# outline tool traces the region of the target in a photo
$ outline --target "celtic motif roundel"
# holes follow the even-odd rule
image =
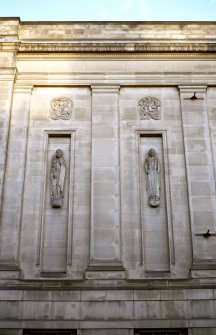
[[[140,118],[141,120],[145,120],[152,119],[157,120],[161,119],[161,101],[158,99],[154,97],[145,97],[141,99],[140,99],[138,103],[138,110],[140,114]]]
[[[71,118],[73,109],[73,103],[69,98],[65,97],[57,97],[52,100],[50,104],[51,106],[50,114],[52,119],[54,120],[58,120],[60,119],[64,120],[68,120]]]

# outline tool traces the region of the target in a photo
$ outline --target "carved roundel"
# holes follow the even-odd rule
[[[147,120],[152,119],[157,120],[161,119],[161,101],[158,99],[154,97],[145,97],[141,99],[140,99],[138,103],[138,110],[140,114],[140,119],[143,120]]]
[[[69,98],[65,97],[56,97],[58,98],[54,98],[50,103],[51,107],[50,113],[51,117],[53,120],[57,120],[61,119],[64,120],[68,120],[71,118],[73,110],[73,103]]]

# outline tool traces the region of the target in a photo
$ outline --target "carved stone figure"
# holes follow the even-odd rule
[[[63,97],[58,97],[54,99],[53,99],[50,104],[51,104],[51,108],[52,108],[50,112],[52,120],[56,120],[60,119],[64,120],[68,120],[71,118],[72,114],[73,107],[73,103],[69,98]]]
[[[148,120],[152,118],[152,119],[157,120],[161,119],[161,101],[158,99],[154,97],[145,97],[141,99],[140,99],[138,104],[138,108],[140,115],[140,119],[143,120]]]
[[[155,149],[151,148],[152,149],[149,149],[147,158],[145,160],[144,166],[146,174],[148,199],[148,202],[151,207],[158,207],[160,204],[160,163],[156,153]]]
[[[64,183],[65,179],[66,167],[65,161],[63,156],[63,152],[61,149],[57,149],[55,154],[52,158],[51,163],[51,203],[52,207],[57,208],[61,208],[63,204],[63,199]]]

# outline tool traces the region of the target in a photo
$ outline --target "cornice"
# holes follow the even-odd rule
[[[111,42],[110,41],[102,42],[95,41],[85,42],[80,41],[72,42],[31,42],[32,41],[26,42],[21,41],[19,48],[19,52],[98,52],[102,53],[107,52],[113,53],[120,52],[132,52],[130,53],[139,52],[206,52],[210,53],[216,51],[216,44],[213,42],[192,42],[188,41],[182,42],[162,41],[158,43],[154,41],[143,42],[137,41],[133,42],[129,41],[120,41],[116,40]]]
[[[47,41],[33,40],[26,41],[22,39],[18,40],[15,38],[8,40],[0,39],[0,51],[15,51],[19,53],[43,53],[60,54],[64,53],[85,54],[97,54],[99,55],[110,54],[110,56],[116,57],[116,54],[136,54],[147,54],[147,56],[155,54],[167,54],[168,56],[176,54],[205,54],[215,54],[216,50],[216,44],[214,39],[212,40],[179,40],[166,39],[157,40],[151,39],[142,41],[141,39],[135,40],[118,40],[120,39],[112,40],[77,40],[69,41],[65,40],[61,41]]]
[[[211,85],[216,86],[216,74],[211,72],[205,73],[191,73],[185,72],[177,73],[171,73],[167,72],[162,74],[153,72],[142,72],[134,74],[133,72],[122,72],[118,71],[114,73],[112,72],[107,72],[105,76],[103,72],[99,73],[89,72],[51,72],[47,73],[41,72],[18,72],[16,79],[16,83],[20,85],[35,85],[33,86],[42,85],[67,85],[71,86],[77,85],[82,86],[99,85],[103,82],[105,85],[138,86],[158,85],[163,86],[171,85],[169,86],[194,85],[205,85],[209,86]]]
[[[205,53],[197,52],[178,53],[174,52],[160,53],[156,52],[155,53],[151,52],[146,53],[142,52],[139,53],[135,52],[126,52],[122,53],[118,52],[114,53],[102,52],[104,53],[94,52],[96,53],[88,52],[90,53],[70,52],[67,53],[63,52],[55,52],[51,53],[41,52],[36,52],[32,53],[28,52],[18,53],[17,61],[27,61],[32,60],[36,61],[45,60],[49,61],[50,60],[99,60],[97,59],[106,60],[113,60],[111,59],[120,60],[129,60],[133,59],[138,60],[171,60],[169,59],[176,60],[188,60],[192,59],[201,60],[216,60],[216,53],[212,53],[208,52]]]
[[[10,51],[15,52],[13,51],[17,52],[19,49],[20,42],[18,41],[7,41],[1,40],[0,43],[0,52],[6,52]]]
[[[7,68],[0,67],[0,81],[3,81],[14,80],[17,73],[16,67],[5,67]]]
[[[162,290],[191,289],[195,289],[206,288],[216,289],[216,282],[215,278],[197,278],[175,279],[158,278],[154,278],[135,280],[108,280],[110,279],[102,280],[81,280],[77,279],[71,280],[67,279],[63,280],[58,278],[50,279],[44,279],[23,279],[22,280],[16,279],[12,280],[0,279],[0,290],[10,289],[39,290],[37,289],[48,290],[52,290],[56,289],[60,291],[71,290],[92,290],[93,288],[96,290],[109,289],[113,288],[123,290],[144,290],[153,289]]]
[[[16,73],[16,67],[0,67],[0,74],[5,75],[15,75]]]

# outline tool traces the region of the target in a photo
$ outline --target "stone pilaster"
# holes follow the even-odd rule
[[[90,256],[90,262],[89,269],[93,270],[99,268],[102,270],[122,270],[121,263],[121,248],[120,225],[120,183],[119,160],[119,86],[107,86],[92,86],[92,185],[91,216]]]
[[[212,153],[206,102],[206,86],[180,86],[181,108],[185,150],[186,166],[188,186],[188,192],[191,228],[192,237],[193,259],[193,264],[192,269],[197,270],[201,269],[203,270],[216,269],[216,259],[215,238],[215,215],[216,211],[215,194],[215,185]],[[207,239],[204,234],[209,230],[212,236]]]
[[[6,268],[9,269],[17,268],[19,255],[19,243],[21,226],[22,208],[25,173],[26,151],[28,134],[29,116],[31,96],[32,88],[28,86],[29,87],[15,87],[14,91],[12,107],[10,127],[6,168],[4,187],[4,195],[2,207],[0,243],[0,269]]]
[[[5,167],[7,153],[8,138],[10,121],[11,106],[13,91],[14,82],[16,71],[15,67],[9,67],[0,70],[0,131],[1,135],[0,138],[0,169],[0,207],[1,209],[2,193],[4,181]]]
[[[8,141],[9,128],[11,113],[11,106],[13,94],[13,90],[14,82],[16,74],[16,64],[19,41],[18,33],[19,27],[19,18],[10,18],[8,19],[1,19],[0,28],[1,43],[0,48],[0,212],[2,201],[5,170],[5,166],[6,162]]]

